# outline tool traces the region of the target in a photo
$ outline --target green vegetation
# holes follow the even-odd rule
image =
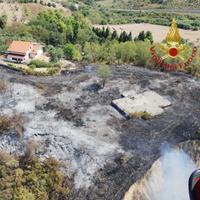
[[[153,37],[151,32],[149,31],[146,32],[146,33],[143,31],[141,31],[138,36],[139,37],[135,37],[134,40],[136,41],[140,40],[141,41],[145,41],[147,38],[152,44],[153,42]]]
[[[53,66],[53,64],[51,63],[39,60],[33,60],[28,64],[31,68],[35,69],[33,68],[52,68]]]
[[[54,47],[50,45],[49,47],[48,45],[47,51],[50,57],[52,62],[56,62],[60,60],[62,57],[63,59],[64,53],[62,48],[54,48]]]
[[[84,50],[85,54],[84,60],[85,59],[89,62],[105,62],[109,64],[110,64],[133,63],[142,66],[147,67],[151,65],[151,57],[149,49],[150,49],[151,45],[150,40],[130,42],[120,43],[118,41],[114,40],[115,41],[108,41],[102,44],[92,43],[86,43]]]
[[[64,47],[64,54],[66,59],[73,60],[81,60],[81,56],[80,51],[75,45],[71,44],[66,44]]]
[[[117,34],[116,30],[110,30],[107,28],[96,28],[92,27],[91,22],[85,17],[82,15],[84,14],[90,16],[91,2],[86,3],[79,9],[83,14],[76,11],[70,16],[66,17],[62,15],[62,13],[57,10],[48,10],[40,12],[38,16],[30,21],[28,24],[24,24],[16,23],[11,26],[7,26],[0,30],[1,35],[0,38],[0,49],[3,53],[7,47],[10,41],[19,39],[22,40],[36,41],[44,44],[46,52],[48,53],[51,58],[51,63],[47,63],[42,61],[33,60],[29,65],[30,69],[22,69],[24,74],[35,75],[50,75],[57,74],[61,68],[55,64],[62,58],[76,61],[97,62],[109,64],[117,64],[130,63],[139,66],[152,68],[156,67],[151,58],[150,49],[153,42],[153,38],[151,32],[147,31],[146,33],[143,31],[137,36],[122,31],[120,35]],[[169,25],[174,14],[162,13],[129,12],[128,18],[127,19],[136,20],[135,22],[144,22],[146,20],[153,20],[148,23],[157,23]],[[185,24],[189,25],[189,28],[199,27],[198,17],[182,15],[177,15],[177,19],[179,26]],[[186,69],[188,73],[199,74],[199,55],[192,65]],[[123,16],[123,12],[114,12],[104,16],[108,18],[113,14],[117,14],[120,19],[126,19],[127,15],[126,12]],[[88,12],[84,13],[84,8],[89,8]],[[37,68],[47,68],[46,72]],[[10,66],[16,68],[15,64],[10,64]],[[145,20],[143,21],[136,21],[139,19]],[[114,16],[113,20],[118,20]],[[97,12],[94,8],[93,11]]]
[[[5,28],[7,20],[7,16],[5,15],[4,15],[0,17],[0,27],[1,29]]]
[[[29,157],[31,153],[27,150],[27,154],[25,156],[15,157],[8,154],[4,152],[0,152],[0,199],[5,200],[3,199],[10,200],[47,200],[45,199],[54,200],[67,199],[68,193],[69,195],[68,181],[67,177],[60,171],[60,163],[53,158],[49,158],[41,162],[37,157]],[[35,146],[33,145],[28,148],[29,150]],[[27,144],[31,146],[31,143]]]
[[[112,76],[112,72],[108,65],[102,65],[98,67],[98,75],[101,77],[102,81],[102,88],[104,88],[107,80],[111,78]]]
[[[60,70],[60,68],[58,67],[52,67],[54,68],[49,68],[49,69],[42,71],[44,70],[39,71],[41,70],[35,70],[30,68],[26,69],[21,69],[24,75],[40,76],[52,76],[58,74],[59,74]]]
[[[190,8],[200,8],[200,1],[198,0],[159,0],[145,0],[141,1],[133,0],[126,0],[122,1],[118,0],[112,1],[112,3],[108,3],[109,1],[109,0],[102,0],[101,2],[100,0],[100,5],[101,5],[108,8],[125,9],[134,9],[147,8],[145,9],[152,8]]]
[[[111,32],[107,26],[107,28],[103,27],[101,30],[101,28],[97,28],[93,27],[93,31],[96,35],[96,40],[100,43],[102,43],[108,40],[118,40],[120,42],[132,41],[132,35],[131,31],[128,35],[124,30],[120,35],[119,37],[117,33],[115,29],[111,34]]]
[[[152,10],[151,12],[149,11],[133,11],[130,9],[137,9],[136,3],[139,7],[142,7],[149,4],[147,2],[143,1],[142,2],[133,0],[135,1],[127,1],[128,5],[127,10],[122,10],[110,8],[109,9],[103,6],[96,4],[81,4],[80,10],[84,16],[90,19],[93,24],[103,24],[101,25],[110,24],[114,24],[137,23],[147,23],[161,25],[169,26],[173,18],[177,19],[178,28],[196,30],[200,29],[200,17],[199,15],[191,14],[179,14],[174,12],[170,13],[160,10],[156,11]],[[120,2],[122,1],[115,1],[111,4],[115,6],[115,2],[122,3],[120,4],[126,5],[126,1]],[[175,6],[171,7],[174,8],[178,8]],[[124,7],[121,8],[124,9]]]

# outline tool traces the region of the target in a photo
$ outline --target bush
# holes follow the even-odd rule
[[[24,120],[22,116],[18,115],[14,116],[11,116],[13,117],[7,116],[0,116],[0,131],[1,133],[6,132],[14,131],[17,135],[21,137],[23,133],[24,129]]]
[[[145,111],[144,112],[140,112],[130,113],[129,116],[131,117],[140,118],[146,120],[153,118],[152,117],[151,113],[149,113]]]
[[[48,49],[48,53],[51,58],[51,61],[56,62],[60,60],[63,56],[64,54],[62,49],[60,48],[56,48],[52,47]]]
[[[64,54],[66,59],[73,60],[81,60],[81,55],[79,50],[75,45],[71,44],[68,44],[64,46]]]
[[[25,159],[23,156],[17,157],[12,156],[4,152],[0,152],[0,199],[11,200],[42,200],[53,199],[55,200],[66,199],[69,194],[68,179],[60,169],[61,165],[58,161],[52,158],[48,158],[44,161],[40,161],[37,157],[34,157],[30,160]],[[11,160],[16,162],[10,163]]]
[[[136,64],[144,67],[147,67],[151,65],[151,57],[150,50],[149,50],[151,46],[151,44],[149,40],[148,41],[142,42],[140,41],[136,42]]]
[[[108,68],[110,67],[106,65],[102,65],[98,67],[98,74],[102,79],[102,83],[103,81],[102,86],[104,89],[105,85],[106,81],[112,77],[112,72],[110,68]]]
[[[144,40],[146,41],[141,41],[120,43],[116,41],[109,41],[100,45],[101,44],[93,43],[86,43],[84,50],[85,54],[84,58],[90,62],[97,62],[97,61],[109,63],[109,64],[116,63],[133,63],[140,66],[147,67],[152,65],[151,59],[150,48],[151,44],[149,40]]]
[[[39,60],[32,60],[28,65],[32,68],[52,68],[53,66],[53,64],[51,63]]]
[[[41,71],[42,72],[38,71],[34,71],[36,70],[29,68],[31,69],[22,69],[23,74],[25,75],[40,76],[49,76],[49,75],[51,76],[57,74],[59,72],[60,68],[56,67],[52,67],[54,68],[47,68],[49,69],[45,72]]]

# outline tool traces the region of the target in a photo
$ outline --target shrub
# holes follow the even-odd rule
[[[17,159],[13,156],[9,154],[4,151],[0,151],[0,165],[4,165],[8,167],[13,167],[17,165],[18,163]]]
[[[30,192],[30,191],[25,188],[27,187],[19,187],[16,191],[15,196],[14,194],[14,199],[17,200],[36,200],[34,194]]]
[[[130,113],[129,116],[131,117],[140,118],[146,120],[153,118],[152,117],[151,113],[145,112],[147,111],[142,111],[140,112]]]
[[[110,66],[105,65],[101,65],[98,69],[98,74],[102,79],[102,86],[104,89],[106,81],[112,77],[112,72],[110,68],[108,67]]]
[[[81,60],[81,55],[79,49],[74,45],[72,44],[68,44],[64,46],[64,54],[66,59],[73,60]]]
[[[151,56],[150,51],[151,42],[148,40],[144,40],[146,41],[138,41],[132,42],[129,41],[124,43],[120,43],[116,41],[109,41],[100,45],[101,44],[93,43],[86,43],[84,50],[85,54],[84,58],[89,61],[92,62],[97,62],[97,61],[109,63],[110,64],[118,62],[118,63],[122,62],[123,63],[132,63],[145,67],[152,66]]]
[[[6,132],[13,131],[19,136],[21,136],[23,134],[24,128],[24,121],[23,117],[19,115],[16,115],[11,117],[7,116],[0,116],[0,132]]]
[[[35,60],[37,59],[33,60],[29,63],[29,66],[32,68],[52,68],[53,66],[53,64],[51,63],[39,60]]]
[[[136,42],[136,64],[141,66],[146,67],[150,65],[151,61],[151,57],[150,50],[149,50],[151,45],[150,41],[145,40],[147,41],[143,42],[140,41]]]
[[[39,146],[39,143],[34,140],[30,140],[26,145],[25,158],[29,160],[31,160],[35,155],[36,151]]]
[[[57,48],[51,47],[52,48],[48,49],[48,52],[51,58],[51,61],[56,62],[62,58],[64,53],[63,54],[63,50],[61,48]]]
[[[30,160],[24,159],[23,155],[19,157],[10,156],[9,154],[0,152],[0,199],[13,200],[42,200],[53,199],[55,200],[66,199],[69,194],[68,179],[60,169],[61,165],[57,160],[52,158],[48,158],[44,161],[40,161],[37,157],[34,157]],[[9,159],[17,161],[12,165],[8,165]]]

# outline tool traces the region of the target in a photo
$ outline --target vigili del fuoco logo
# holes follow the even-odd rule
[[[183,41],[179,33],[175,19],[173,19],[170,29],[167,35],[165,40],[161,43],[157,45],[155,45],[150,48],[152,60],[158,65],[163,68],[169,71],[174,71],[178,69],[182,69],[185,68],[191,64],[193,60],[197,53],[197,47],[192,47],[188,44],[183,42]]]

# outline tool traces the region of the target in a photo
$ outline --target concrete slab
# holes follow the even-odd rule
[[[161,96],[155,92],[153,91],[146,91],[146,92],[139,94],[135,95],[134,99],[127,97],[115,100],[112,103],[122,111],[129,115],[134,115],[134,113],[146,112],[151,114],[153,116],[161,114],[164,110],[164,108],[170,106],[171,104],[171,102],[165,97]]]

